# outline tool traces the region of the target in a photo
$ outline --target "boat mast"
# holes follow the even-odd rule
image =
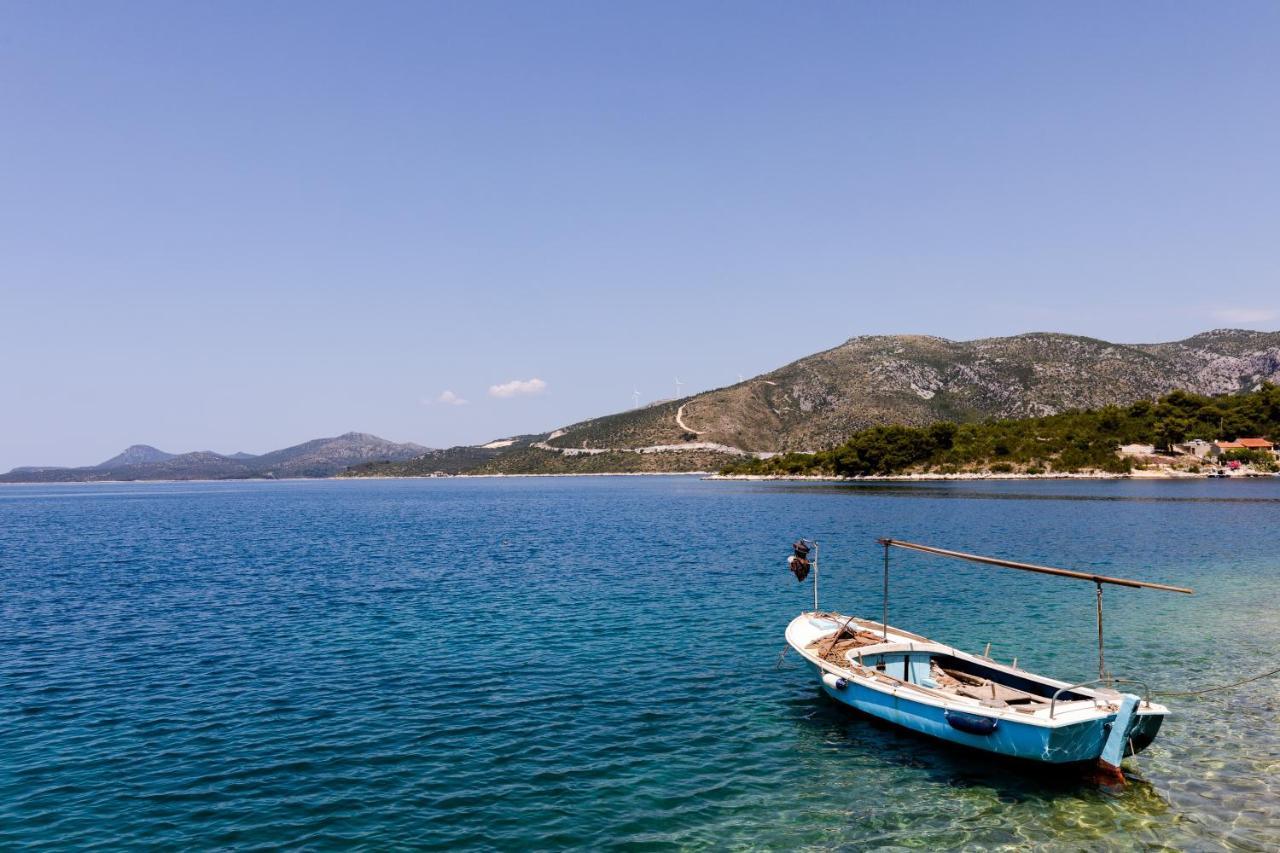
[[[1098,671],[1100,679],[1107,679],[1105,668],[1104,651],[1103,616],[1103,589],[1101,581],[1096,582],[1097,596],[1096,600],[1097,616],[1098,650]]]
[[[888,602],[889,600],[889,554],[890,542],[885,540],[881,540],[884,546],[883,583],[882,618],[882,637],[887,643]]]
[[[1134,588],[1146,588],[1188,594],[1194,593],[1191,589],[1169,585],[1074,571],[1030,564],[971,554],[881,537],[878,541],[885,548],[884,607],[885,635],[887,639],[888,588],[888,555],[890,546],[941,556],[965,560],[978,563],[1094,582],[1097,590],[1096,605],[1098,640],[1098,666],[1100,679],[1106,680],[1103,623],[1103,584],[1107,583]]]
[[[813,586],[814,602],[814,609],[815,617],[819,610],[819,548],[817,540],[801,540],[811,545],[813,549],[813,556],[812,565],[814,580]]]

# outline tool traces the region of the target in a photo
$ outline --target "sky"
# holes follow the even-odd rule
[[[94,464],[137,442],[171,451],[260,452],[352,430],[440,447],[547,429],[665,397],[723,386],[863,334],[922,333],[960,339],[1054,330],[1126,342],[1174,340],[1217,326],[1280,329],[1280,3],[562,2],[161,3],[0,1],[0,471],[20,464]]]

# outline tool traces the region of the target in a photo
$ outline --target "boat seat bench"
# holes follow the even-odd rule
[[[1039,704],[1048,704],[1048,700],[1043,697],[987,679],[978,677],[970,674],[938,667],[953,685],[949,685],[951,690],[958,695],[974,699],[997,706]]]

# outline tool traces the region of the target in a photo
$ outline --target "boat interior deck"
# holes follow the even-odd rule
[[[1031,677],[1005,671],[963,658],[931,651],[862,654],[860,650],[885,643],[882,636],[853,626],[837,629],[835,642],[831,634],[809,643],[808,650],[824,661],[843,669],[852,669],[898,685],[913,687],[926,692],[961,698],[983,707],[1012,710],[1030,714],[1049,708],[1056,687]],[[1094,701],[1094,697],[1068,690],[1059,697],[1059,704],[1082,700]]]
[[[938,686],[939,691],[977,700],[980,704],[990,707],[1021,707],[1033,710],[1038,706],[1049,706],[1051,699],[1013,687],[990,678],[985,678],[942,666],[936,660],[931,662],[931,678]]]

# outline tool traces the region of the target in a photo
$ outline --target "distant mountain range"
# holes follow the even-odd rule
[[[258,456],[204,452],[173,455],[141,444],[91,468],[20,468],[0,477],[0,482],[155,479],[223,479],[260,477],[396,476],[468,473],[583,473],[709,470],[746,456],[831,448],[858,430],[880,424],[922,425],[942,420],[965,422],[1038,416],[1155,398],[1177,389],[1210,396],[1252,390],[1265,381],[1280,382],[1280,333],[1219,329],[1167,344],[1119,344],[1067,334],[1037,333],[960,342],[922,335],[862,336],[735,385],[569,425],[547,433],[514,436],[480,445],[434,450],[414,444],[397,444],[360,432],[318,440]]]
[[[96,481],[329,477],[351,466],[372,461],[399,462],[429,453],[431,449],[412,443],[394,443],[369,434],[352,432],[336,437],[319,439],[257,456],[244,453],[225,455],[207,451],[172,454],[147,445],[135,445],[99,465],[79,468],[23,466],[0,476],[0,482],[73,482]]]

